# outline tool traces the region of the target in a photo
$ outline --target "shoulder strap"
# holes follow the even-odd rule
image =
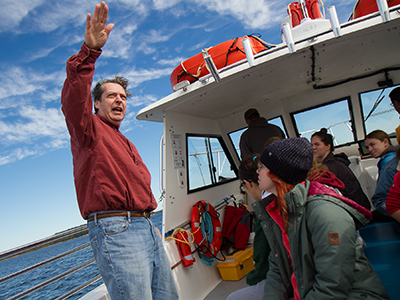
[[[395,157],[396,153],[395,152],[391,152],[387,154],[382,158],[381,159],[378,163],[378,168],[379,170],[383,167],[390,161]]]

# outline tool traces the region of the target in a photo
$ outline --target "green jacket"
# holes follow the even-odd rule
[[[249,272],[246,277],[246,283],[249,285],[254,285],[261,281],[266,279],[266,275],[268,271],[269,267],[268,255],[270,251],[270,248],[259,219],[257,214],[254,214],[254,228],[255,234],[253,244],[253,257],[254,265],[255,269]],[[258,202],[254,202],[252,207],[256,206]]]
[[[295,186],[285,197],[289,215],[289,222],[288,233],[294,273],[301,299],[390,299],[380,279],[371,266],[364,253],[361,242],[357,237],[356,230],[362,226],[367,225],[369,221],[367,217],[368,213],[364,215],[365,209],[349,199],[338,195],[327,187],[319,183],[307,181]],[[293,289],[291,281],[291,268],[287,253],[282,240],[282,233],[280,228],[266,211],[265,207],[272,202],[271,198],[266,198],[259,201],[254,207],[255,212],[260,220],[271,249],[269,257],[269,268],[264,293],[264,300],[278,299],[286,300],[293,295]]]

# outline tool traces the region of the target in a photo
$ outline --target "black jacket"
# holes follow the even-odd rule
[[[344,196],[356,202],[370,211],[371,205],[369,200],[363,191],[359,182],[349,167],[350,161],[345,153],[340,153],[333,156],[332,152],[321,162],[328,167],[329,171],[333,172],[336,176],[338,178],[345,184],[345,188],[341,191]]]
[[[241,136],[239,145],[240,151],[240,156],[242,160],[245,157],[250,154],[261,154],[265,146],[265,142],[272,137],[278,137],[285,138],[284,132],[277,126],[273,124],[268,123],[266,119],[261,117],[250,122],[247,130],[243,132]]]

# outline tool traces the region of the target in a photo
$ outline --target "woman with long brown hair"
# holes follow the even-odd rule
[[[396,152],[399,147],[392,145],[389,135],[385,132],[381,130],[374,130],[367,135],[365,139],[365,146],[373,158],[380,158],[377,164],[378,168],[378,177],[374,194],[371,199],[374,206],[383,216],[390,217],[386,210],[386,201],[390,188],[393,184],[394,178],[398,171],[397,169],[399,160],[396,156]],[[393,218],[386,218],[385,221],[393,221]],[[375,219],[375,210],[373,213]]]
[[[260,219],[270,246],[269,267],[264,292],[264,299],[287,299],[294,296],[295,299],[390,299],[378,276],[372,269],[364,253],[361,241],[357,237],[356,231],[359,227],[367,225],[372,216],[370,211],[353,201],[343,196],[321,183],[314,181],[310,182],[305,180],[313,162],[313,148],[306,138],[291,138],[277,141],[267,146],[261,154],[258,171],[260,188],[270,192],[274,195],[267,204],[264,214]]]
[[[334,150],[333,135],[329,134],[326,128],[321,128],[321,130],[313,134],[311,138],[311,143],[313,147],[314,156],[319,162],[327,167],[329,171],[333,172],[345,185],[344,189],[342,190],[342,194],[346,197],[356,202],[369,210],[371,209],[370,201],[363,191],[361,186],[357,178],[349,167],[350,161],[345,153],[332,154]]]

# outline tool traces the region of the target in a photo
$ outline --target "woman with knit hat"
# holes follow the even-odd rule
[[[264,299],[287,299],[294,296],[294,299],[390,299],[379,277],[372,269],[364,253],[362,245],[356,234],[356,229],[369,223],[372,215],[368,210],[351,200],[336,193],[330,188],[316,181],[306,181],[307,174],[313,163],[313,148],[306,138],[291,138],[277,141],[267,146],[261,154],[258,171],[260,188],[272,193],[276,197],[271,197],[260,220],[271,249],[269,257],[269,267],[264,292]]]

